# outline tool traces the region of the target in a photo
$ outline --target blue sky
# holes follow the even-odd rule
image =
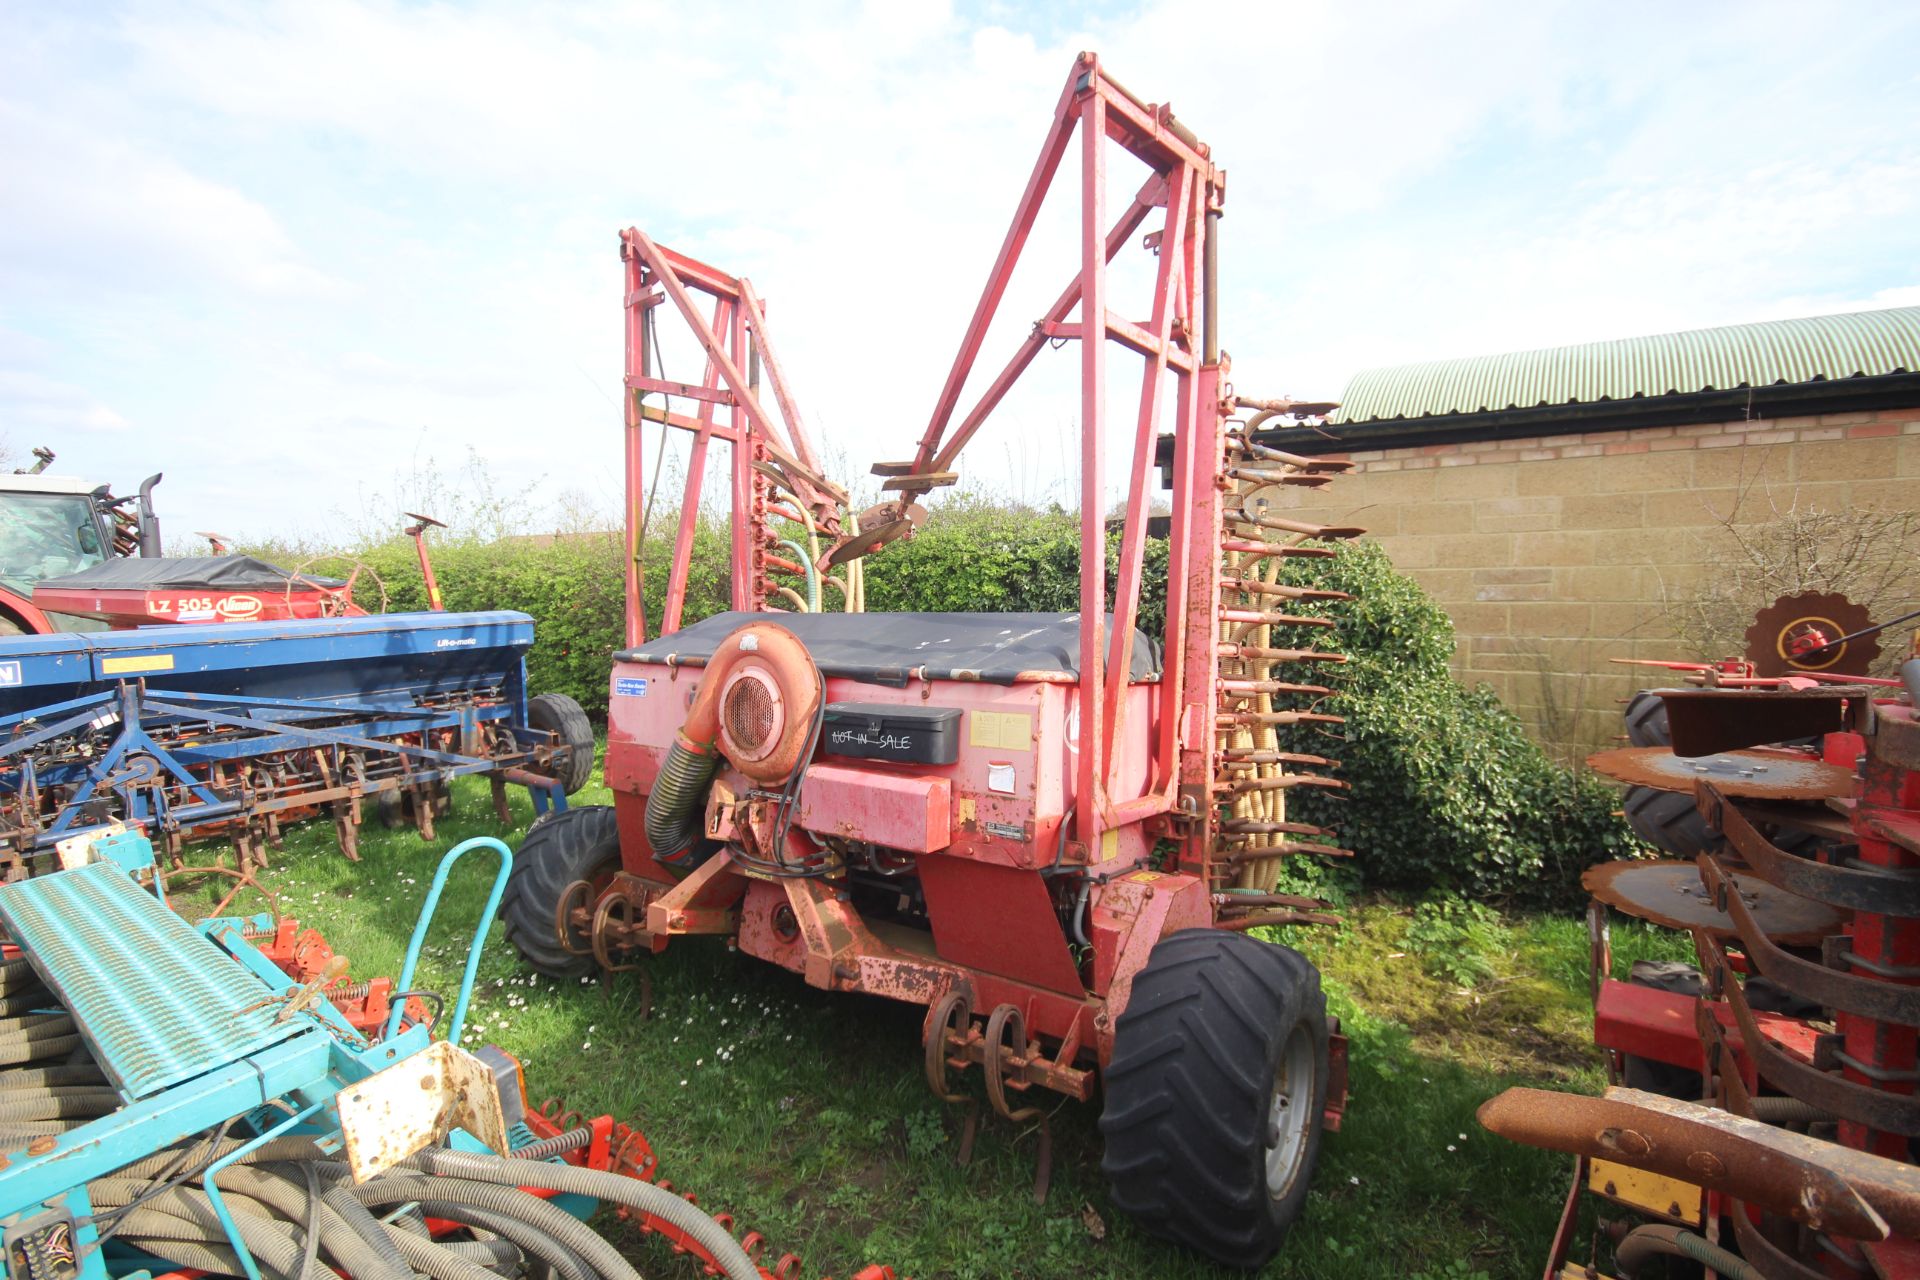
[[[127,487],[156,469],[169,530],[314,536],[395,505],[396,476],[475,451],[541,524],[555,504],[616,507],[620,317],[616,230],[628,225],[755,281],[810,420],[851,474],[911,450],[1076,51],[1090,47],[1136,92],[1172,103],[1229,170],[1223,312],[1241,391],[1332,397],[1359,367],[1920,300],[1920,8],[1910,4],[1154,3],[1133,6],[845,4],[402,4],[377,1],[79,5],[10,0],[0,18],[0,441],[56,448],[62,470]],[[962,459],[969,483],[1042,501],[1073,491],[1071,353],[1060,353]],[[1061,191],[987,350],[1004,352],[1066,278],[1072,203]]]

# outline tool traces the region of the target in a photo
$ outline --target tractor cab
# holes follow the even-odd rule
[[[34,587],[43,580],[83,571],[103,563],[116,554],[112,522],[100,499],[103,492],[77,478],[40,474],[0,475],[0,633],[102,630],[99,620],[37,609],[30,603]]]

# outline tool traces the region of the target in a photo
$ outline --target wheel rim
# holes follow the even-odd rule
[[[1317,1068],[1312,1037],[1304,1024],[1295,1025],[1280,1056],[1272,1098],[1266,1120],[1265,1178],[1270,1196],[1279,1200],[1289,1193],[1300,1174],[1315,1118],[1313,1112]]]

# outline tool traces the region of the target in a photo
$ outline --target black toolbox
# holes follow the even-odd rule
[[[948,765],[958,761],[961,708],[851,702],[835,702],[827,704],[819,749],[824,754],[905,763]]]

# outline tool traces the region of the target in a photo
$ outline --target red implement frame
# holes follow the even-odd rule
[[[1215,234],[1226,182],[1206,147],[1162,105],[1148,104],[1111,78],[1091,53],[1080,55],[1058,101],[1050,128],[914,457],[875,468],[904,502],[948,482],[959,453],[1049,341],[1080,339],[1081,557],[1076,796],[1074,836],[1083,848],[1097,848],[1101,833],[1180,811],[1181,871],[1206,875],[1217,835],[1212,793],[1220,630],[1221,480],[1230,397],[1215,330]],[[787,382],[766,338],[764,309],[748,283],[661,247],[636,229],[621,236],[626,272],[626,370],[627,644],[639,644],[646,634],[639,553],[645,516],[643,422],[690,431],[694,440],[659,634],[677,631],[682,618],[693,529],[710,440],[733,446],[731,512],[737,528],[754,532],[733,538],[732,606],[742,611],[767,608],[770,568],[796,568],[771,552],[766,517],[783,514],[767,478],[769,470],[784,470],[790,493],[822,532],[837,532],[834,488],[822,478]],[[1171,541],[1162,687],[1167,691],[1151,731],[1151,776],[1146,795],[1113,803],[1129,667],[1126,651],[1139,617],[1151,470],[1162,421],[1170,407],[1173,421]],[[1077,272],[966,413],[958,415],[964,391],[1050,188],[1078,134],[1081,253]],[[1140,357],[1140,391],[1132,409],[1132,449],[1123,459],[1129,517],[1122,532],[1108,635],[1106,529],[1101,517],[1109,408],[1103,383],[1113,344]],[[671,382],[653,372],[650,311],[670,300],[707,355],[702,383]],[[1151,295],[1136,320],[1109,299],[1109,262],[1152,220],[1144,244],[1158,256]],[[1118,216],[1108,220],[1105,173],[1115,145],[1147,165],[1147,177]],[[757,397],[762,366],[792,437],[782,434]],[[648,395],[693,400],[699,407],[692,418],[644,403]],[[710,316],[697,309],[694,291],[713,299]]]
[[[690,555],[710,442],[717,438],[731,447],[729,509],[735,532],[730,569],[733,610],[762,610],[773,587],[767,576],[770,567],[801,568],[771,555],[768,516],[787,513],[803,524],[808,517],[824,533],[837,534],[844,493],[820,475],[814,450],[766,331],[765,307],[749,283],[655,244],[645,233],[632,228],[622,234],[622,257],[626,265],[625,312],[626,645],[641,644],[647,633],[640,555],[647,497],[642,424],[649,421],[693,434],[681,512],[659,634],[678,630],[684,604]],[[660,358],[651,312],[669,301],[705,353],[705,370],[700,384],[677,383],[655,373]],[[766,412],[759,399],[763,369],[788,430]],[[773,489],[778,480],[805,510],[781,510]],[[673,399],[693,400],[699,407],[692,417],[671,410]],[[710,317],[701,312],[694,293],[713,299]],[[646,404],[649,395],[662,396],[668,408]]]

